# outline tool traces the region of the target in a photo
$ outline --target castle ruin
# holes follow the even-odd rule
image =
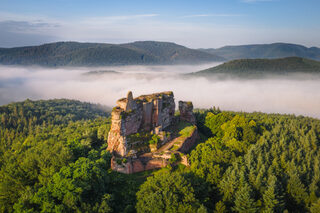
[[[174,152],[170,149],[170,141],[174,140],[175,136],[171,130],[176,122],[182,121],[194,126],[194,131],[180,144],[180,151],[186,152],[198,137],[197,130],[195,126],[195,118],[193,114],[193,107],[192,102],[187,102],[179,101],[179,105],[180,117],[175,117],[175,104],[173,92],[169,91],[147,95],[143,95],[133,99],[132,92],[128,92],[127,97],[117,100],[117,106],[113,108],[111,115],[112,117],[111,128],[108,137],[108,150],[112,152],[113,156],[111,166],[114,170],[125,173],[131,173],[161,167],[168,165],[168,154],[179,152],[178,148]],[[161,150],[162,155],[160,156],[157,150]],[[163,155],[165,151],[167,155]]]

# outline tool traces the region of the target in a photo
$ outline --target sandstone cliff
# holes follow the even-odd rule
[[[193,106],[191,102],[179,102],[180,117],[175,117],[175,105],[173,92],[165,92],[139,96],[138,98],[133,98],[132,92],[128,92],[127,97],[117,100],[117,106],[113,108],[111,128],[108,137],[108,150],[112,151],[113,156],[111,163],[111,168],[119,172],[128,173],[138,172],[151,169],[160,168],[168,165],[172,154],[181,156],[190,149],[198,138],[197,129],[195,125],[195,118],[193,114]],[[189,135],[181,137],[172,131],[173,127],[181,121],[192,127]],[[187,160],[184,155],[180,161],[187,165]],[[173,149],[174,144],[179,144],[178,149]]]
[[[128,143],[127,136],[140,132],[149,132],[151,131],[159,133],[163,129],[167,127],[171,124],[174,117],[175,107],[174,97],[172,92],[167,92],[145,95],[133,99],[132,92],[128,92],[127,98],[124,98],[117,101],[118,106],[114,108],[111,115],[112,117],[112,122],[110,131],[108,137],[108,149],[116,154],[123,156],[128,155]]]

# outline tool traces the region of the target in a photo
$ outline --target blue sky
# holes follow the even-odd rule
[[[220,47],[226,45],[281,42],[296,43],[308,46],[320,46],[320,12],[320,0],[199,0],[195,1],[181,0],[163,0],[159,1],[145,0],[30,0],[1,0],[0,9],[0,47],[7,47],[39,44],[58,41],[68,41],[120,43],[142,40],[172,41],[189,47],[198,48]]]

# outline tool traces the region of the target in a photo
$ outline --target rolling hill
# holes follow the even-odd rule
[[[87,43],[71,42],[60,42],[45,44],[38,46],[34,46],[10,48],[0,48],[0,64],[7,65],[30,65],[53,66],[93,66],[116,65],[131,65],[154,64],[170,64],[193,63],[203,63],[217,61],[223,61],[223,58],[215,55],[192,49],[173,43],[166,42],[144,41],[124,44]]]
[[[293,56],[306,58],[316,60],[320,60],[320,48],[314,47],[308,48],[304,46],[300,45],[284,43],[275,43],[271,44],[264,44],[250,45],[230,46],[226,46],[221,48],[215,49],[198,49],[200,50],[209,53],[218,55],[229,60],[240,59],[244,59],[246,58],[251,59],[264,58],[269,59],[276,58],[293,57]]]
[[[308,59],[297,57],[286,57],[288,58],[272,59],[245,59],[233,60],[225,63],[218,66],[190,74],[194,76],[208,76],[218,74],[223,74],[239,76],[244,77],[264,75],[271,74],[282,75],[286,75],[292,73],[315,73],[320,74],[320,62]]]

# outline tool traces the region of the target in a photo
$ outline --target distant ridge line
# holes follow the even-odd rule
[[[288,43],[284,43],[278,42],[279,43],[263,44],[236,45],[230,45],[215,49],[214,48],[202,49],[198,49],[198,50],[209,53],[218,55],[228,60],[241,59],[256,59],[260,58],[265,59],[271,59],[289,57],[293,57],[293,56],[306,58],[320,61],[320,48],[316,47],[311,47],[309,48],[302,45]]]
[[[170,42],[144,41],[137,41],[137,42],[121,44],[93,43],[67,42],[59,42],[44,44],[36,46],[32,46],[9,48],[0,48],[0,64],[7,65],[35,65],[56,67],[57,66],[95,66],[118,65],[129,65],[172,64],[184,64],[205,63],[221,61],[225,61],[225,59],[214,54],[192,49]]]

